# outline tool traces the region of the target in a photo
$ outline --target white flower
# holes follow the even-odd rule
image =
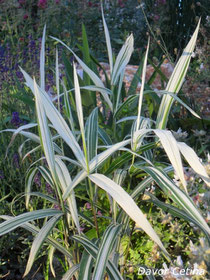
[[[181,128],[180,128],[176,131],[178,132],[172,131],[172,132],[174,136],[176,139],[176,140],[185,139],[188,135],[188,134],[185,130],[183,133]]]

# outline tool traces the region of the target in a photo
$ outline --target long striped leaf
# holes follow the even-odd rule
[[[91,279],[91,276],[93,264],[93,258],[85,249],[82,254],[82,256],[80,264],[78,280],[87,280]]]
[[[76,67],[74,63],[73,67],[74,71],[74,79],[75,91],[75,95],[76,105],[77,113],[80,129],[81,134],[83,137],[84,139],[84,125],[83,116],[82,103],[80,89],[77,75],[76,71]]]
[[[194,49],[199,29],[200,23],[200,19],[199,22],[193,35],[191,39],[188,44],[184,50],[182,55],[179,60],[171,76],[166,88],[166,91],[176,94],[178,93],[184,81],[189,65],[191,59],[192,53]],[[161,104],[159,108],[158,114],[156,122],[156,128],[163,129],[165,129],[167,124],[169,114],[171,107],[173,103],[173,99],[174,98],[169,95],[164,95],[162,99]]]
[[[166,94],[164,95],[168,94],[169,95],[178,102],[184,107],[193,115],[198,118],[201,119],[201,117],[193,110],[185,103],[176,95],[173,93],[166,91],[160,91],[162,90],[158,91],[158,93],[162,94]]]
[[[25,213],[11,218],[11,219],[0,224],[0,236],[1,236],[23,225],[24,223],[38,219],[44,218],[50,216],[54,216],[57,214],[61,214],[63,213],[59,210],[53,209],[45,209],[41,210],[38,210],[30,212]]]
[[[175,217],[178,217],[185,220],[186,221],[190,223],[193,223],[202,230],[205,234],[210,244],[210,236],[205,230],[204,232],[204,228],[200,226],[200,223],[196,222],[198,221],[192,218],[192,217],[188,215],[182,210],[169,204],[167,204],[159,200],[153,195],[149,192],[145,193],[150,196],[152,202],[163,210],[167,213],[169,213]]]
[[[210,179],[204,167],[201,163],[198,157],[193,149],[186,144],[182,142],[177,142],[178,147],[181,153],[182,153],[186,160],[193,169],[203,180],[210,188]]]
[[[52,246],[51,245],[48,253],[49,264],[51,272],[54,278],[55,277],[56,277],[55,271],[53,265],[53,261],[55,250],[56,249]]]
[[[68,280],[72,279],[73,276],[79,268],[79,264],[75,264],[77,265],[73,265],[64,275],[61,280]]]
[[[65,85],[63,81],[61,79],[61,83],[64,90],[64,96],[65,112],[64,110],[66,117],[67,115],[68,122],[69,120],[70,127],[74,136],[75,136],[75,125],[72,113],[72,110],[70,104],[69,97],[69,93],[68,93]]]
[[[89,168],[88,153],[86,144],[85,133],[83,117],[82,103],[80,89],[77,75],[76,70],[75,64],[73,65],[74,73],[74,77],[75,93],[76,107],[77,113],[80,129],[81,136],[82,138],[83,150],[85,155],[86,165],[87,170],[89,170]]]
[[[93,273],[92,279],[94,280],[103,279],[104,272],[105,272],[108,260],[110,254],[114,243],[121,229],[121,225],[110,225],[106,230],[102,238],[102,242],[99,248],[96,260],[95,267]]]
[[[148,177],[146,178],[136,186],[134,190],[132,191],[130,195],[131,195],[131,196],[134,200],[138,198],[146,188],[149,188],[152,184],[153,180],[154,181],[152,177]],[[174,170],[172,166],[170,166],[164,169],[164,173],[166,173],[166,174]]]
[[[69,261],[72,262],[73,258],[70,252],[57,241],[53,238],[49,236],[48,236],[45,241],[51,245],[61,253],[68,258]],[[25,222],[19,226],[34,234],[38,234],[40,230],[39,228],[27,222]],[[7,216],[5,215],[1,215],[0,218],[1,218],[7,221],[11,221],[14,217]],[[51,216],[53,216],[52,214]],[[56,216],[56,213],[55,214]]]
[[[18,133],[29,139],[37,143],[40,143],[40,139],[36,134],[29,132],[21,131]],[[15,133],[16,131],[16,129],[7,129],[0,131],[0,133],[5,132],[11,132]]]
[[[54,182],[57,183],[57,179],[55,166],[54,151],[51,134],[49,129],[46,115],[39,92],[39,91],[36,83],[34,79],[34,88],[35,100],[36,108],[38,123],[39,132],[41,144],[43,148],[43,149],[48,165],[53,178]]]
[[[112,145],[112,141],[109,136],[105,131],[106,130],[102,129],[99,125],[98,130],[98,136],[106,146]]]
[[[174,168],[184,187],[186,192],[187,192],[185,179],[184,177],[184,173],[182,164],[181,157],[177,143],[174,137],[170,131],[158,129],[151,129],[143,128],[134,132],[133,137],[133,146],[138,150],[139,146],[140,148],[146,134],[153,132],[158,136],[163,147],[168,157]]]
[[[157,136],[158,136],[165,151],[176,172],[177,176],[180,178],[181,182],[184,187],[186,192],[187,192],[186,185],[186,181],[185,181],[183,168],[180,154],[178,146],[176,141],[173,135],[170,131],[165,130],[155,129],[154,131]]]
[[[90,255],[95,259],[97,258],[98,248],[96,245],[85,237],[83,236],[73,236],[72,239],[81,244]],[[107,267],[106,269],[109,276],[111,280],[123,280],[123,279],[120,273],[117,268],[114,264],[114,263],[109,260],[108,259]]]
[[[88,158],[89,161],[93,159],[97,154],[98,140],[98,108],[95,108],[91,113],[86,122],[85,127],[85,133],[87,146]]]
[[[28,210],[30,197],[29,193],[31,192],[31,189],[35,175],[37,171],[37,168],[35,167],[36,168],[32,168],[27,172],[25,180],[25,190],[26,196],[25,200],[26,206],[26,210],[27,208]]]
[[[116,85],[117,82],[121,73],[124,69],[128,63],[130,59],[131,55],[133,51],[133,47],[134,43],[133,35],[131,34],[126,40],[126,41],[122,47],[116,59],[114,66],[112,75],[111,82],[112,85]]]
[[[121,148],[125,146],[131,142],[131,140],[129,139],[115,144],[109,148],[92,159],[90,163],[89,164],[89,173],[91,173],[97,168],[110,156]],[[83,180],[87,177],[88,174],[86,170],[81,170],[83,171],[79,172],[70,185],[67,189],[63,196],[64,201],[65,200],[73,189],[75,187]]]
[[[58,157],[55,158],[56,162],[56,169],[60,183],[62,190],[63,194],[65,192],[68,186],[71,182],[72,181],[68,170],[66,166],[62,160]],[[74,222],[76,226],[79,233],[80,233],[80,227],[79,223],[77,207],[74,191],[73,190],[70,194],[70,195],[67,200],[67,204],[68,206]]]
[[[60,93],[59,78],[59,69],[58,54],[58,50],[56,46],[56,64],[55,68],[56,78],[56,83],[57,97],[57,101],[58,109],[60,112]]]
[[[86,168],[86,165],[84,155],[77,141],[69,128],[67,124],[59,112],[55,107],[46,92],[38,88],[40,98],[43,105],[45,109],[46,114],[49,119],[58,133],[69,146],[72,150],[75,156],[84,168]],[[34,86],[33,81],[29,75],[23,70],[21,69],[27,83],[27,84],[34,94]]]
[[[156,182],[163,190],[166,194],[170,196],[171,199],[178,205],[190,216],[199,223],[202,228],[209,234],[210,234],[210,230],[207,224],[202,216],[197,209],[190,197],[184,192],[177,187],[169,178],[165,173],[154,167],[142,167],[142,169],[148,173]]]
[[[142,73],[142,80],[140,92],[139,96],[138,109],[137,119],[136,126],[136,131],[139,130],[140,126],[141,109],[142,107],[143,97],[144,87],[146,75],[147,58],[148,57],[149,47],[150,39],[148,39],[147,49],[146,52],[144,60],[143,68]]]
[[[139,96],[137,93],[136,95],[132,95],[128,96],[126,100],[118,107],[114,115],[114,116],[116,119],[118,115],[122,112],[124,108],[128,107],[133,103],[139,98]]]
[[[17,135],[22,131],[26,129],[32,128],[37,126],[37,124],[35,123],[32,123],[28,124],[21,126],[15,130],[10,141],[9,146],[8,144],[6,155],[9,149],[13,143]],[[9,130],[5,130],[3,131],[7,131]]]
[[[40,61],[40,85],[41,89],[45,90],[45,44],[46,30],[46,26],[45,24],[43,31],[42,41],[41,44]]]
[[[112,91],[110,89],[103,87],[102,87],[91,85],[87,86],[83,86],[79,88],[82,89],[86,89],[86,90],[99,92],[103,94],[110,95],[112,95]]]
[[[29,273],[37,255],[42,245],[45,241],[46,238],[49,234],[55,225],[63,214],[61,213],[62,214],[58,214],[51,218],[40,230],[33,242],[32,245],[29,256],[27,264],[23,277],[24,277]]]
[[[168,255],[167,252],[164,247],[159,238],[153,229],[150,224],[129,194],[120,186],[113,181],[107,177],[101,174],[91,174],[93,175],[89,175],[90,180],[103,189],[113,197],[113,198],[121,207],[128,215],[129,217],[135,221],[137,225],[141,227],[150,237],[152,240],[156,242],[166,255]]]
[[[62,44],[64,46],[72,53],[78,62],[85,72],[89,75],[91,79],[94,83],[97,86],[101,88],[105,88],[103,83],[99,77],[81,60],[67,45],[60,40],[52,36],[51,37],[51,38]],[[106,101],[108,105],[112,112],[113,108],[111,107],[113,107],[111,102],[108,96],[108,95],[103,92],[101,92],[103,96],[105,101]]]
[[[106,42],[108,54],[110,68],[110,72],[112,76],[113,66],[113,57],[112,53],[111,42],[109,32],[104,16],[103,8],[101,5],[102,17],[103,23],[105,36],[106,40]]]

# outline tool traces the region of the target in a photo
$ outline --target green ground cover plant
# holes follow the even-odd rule
[[[45,267],[45,279],[56,275],[55,260],[60,260],[59,279],[128,279],[143,279],[138,273],[138,264],[149,265],[148,261],[142,264],[141,255],[138,251],[151,252],[161,255],[161,260],[157,266],[165,261],[169,266],[174,258],[169,241],[174,232],[168,228],[160,227],[156,213],[166,213],[170,218],[177,217],[176,222],[185,220],[188,234],[193,233],[189,225],[194,225],[208,242],[210,230],[201,212],[191,198],[184,171],[187,163],[208,187],[210,184],[208,174],[193,149],[183,142],[179,142],[167,128],[169,114],[174,102],[179,102],[195,116],[200,117],[182,101],[177,95],[183,83],[195,45],[199,27],[199,23],[177,64],[165,90],[159,92],[161,96],[157,115],[153,119],[144,115],[143,99],[148,95],[157,96],[145,83],[145,78],[150,40],[139,72],[141,77],[141,89],[139,94],[134,94],[131,87],[128,97],[123,89],[124,70],[130,59],[134,48],[133,35],[129,36],[116,57],[113,53],[108,28],[102,11],[102,17],[111,74],[110,79],[106,76],[106,83],[102,82],[97,70],[97,61],[90,56],[84,26],[83,31],[82,61],[73,50],[59,39],[52,37],[53,40],[67,48],[84,71],[83,79],[78,77],[75,63],[71,64],[65,61],[66,76],[60,78],[60,67],[58,61],[58,49],[56,53],[55,71],[56,77],[56,96],[52,99],[45,89],[45,46],[46,28],[44,28],[41,45],[39,83],[21,68],[27,86],[32,92],[35,100],[36,122],[24,124],[20,123],[18,128],[5,129],[4,133],[12,131],[13,135],[7,151],[16,140],[17,134],[24,138],[19,149],[23,162],[30,157],[31,163],[26,173],[25,192],[17,195],[12,204],[14,208],[17,202],[24,201],[26,211],[15,216],[1,215],[0,235],[5,235],[18,228],[24,229],[35,236],[32,242],[25,270],[24,277],[28,276],[38,255],[47,255],[47,263]],[[182,244],[184,237],[180,233],[179,252],[182,255]],[[135,244],[138,250],[132,250],[131,244]],[[175,173],[179,185],[173,181]],[[149,236],[150,240],[145,239],[145,233]],[[132,264],[130,272],[128,262]],[[181,156],[185,159],[184,167]],[[160,233],[166,229],[167,234]],[[132,87],[136,83],[135,78]]]

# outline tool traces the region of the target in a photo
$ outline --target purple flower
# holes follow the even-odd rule
[[[54,204],[53,208],[56,209],[61,210],[61,208],[58,204]]]
[[[18,170],[20,168],[19,157],[19,156],[16,152],[13,156],[13,164]]]
[[[22,81],[23,79],[23,75],[21,71],[16,71],[16,75],[18,79]]]
[[[39,171],[35,176],[34,178],[34,182],[39,188],[41,185],[41,175]]]
[[[46,190],[48,194],[52,194],[53,192],[53,190],[50,184],[48,183],[46,183]]]
[[[4,174],[2,170],[0,170],[0,180],[3,180],[4,178]]]
[[[17,112],[13,112],[12,115],[11,123],[16,127],[19,127],[20,126],[22,121],[21,120],[19,117],[19,113]]]

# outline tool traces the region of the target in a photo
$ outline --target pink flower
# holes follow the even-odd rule
[[[28,19],[28,14],[25,14],[23,17],[24,20]]]
[[[97,213],[98,215],[99,216],[101,217],[102,215],[102,213],[99,209]]]
[[[165,5],[166,4],[166,0],[158,0],[158,4],[161,5]]]
[[[118,0],[118,4],[122,9],[125,5],[122,0]]]
[[[86,227],[80,227],[80,231],[83,232],[85,228]]]
[[[38,5],[39,8],[45,9],[47,6],[47,0],[39,0]]]
[[[85,204],[86,209],[91,209],[91,204],[88,202],[86,203]]]
[[[60,0],[55,0],[55,4],[59,4]]]
[[[154,15],[154,20],[157,21],[161,18],[160,17],[159,15]]]
[[[25,0],[20,0],[18,1],[20,5],[24,5],[25,4]]]

